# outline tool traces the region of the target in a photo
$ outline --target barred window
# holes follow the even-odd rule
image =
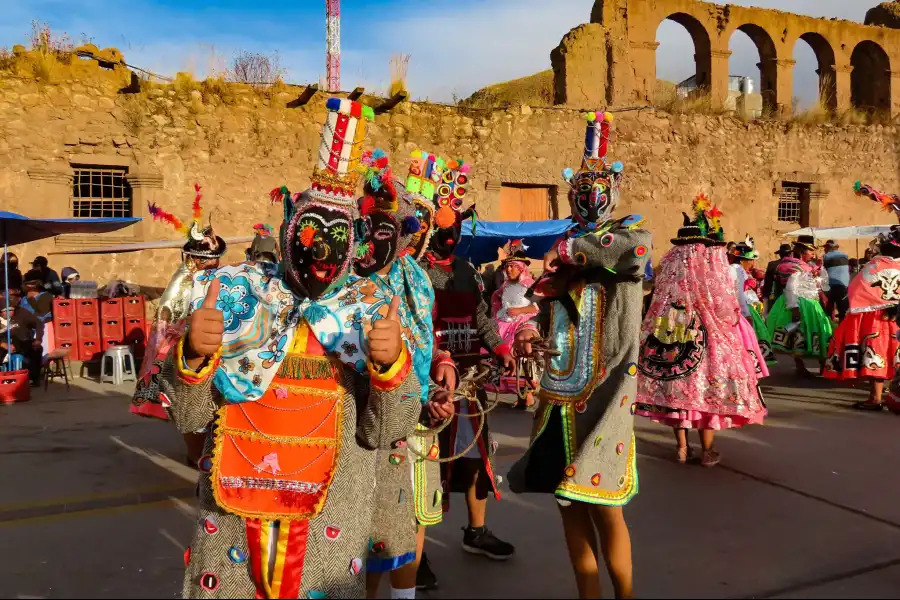
[[[801,209],[800,187],[784,183],[779,196],[778,207],[778,221],[800,224]]]
[[[75,218],[100,218],[133,217],[132,189],[127,179],[127,168],[107,167],[94,167],[90,168],[74,167],[73,191],[71,202],[71,215]]]

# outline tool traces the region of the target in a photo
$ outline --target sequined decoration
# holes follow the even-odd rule
[[[243,564],[247,560],[247,556],[242,550],[235,546],[232,546],[228,552],[228,556],[231,561],[236,564]]]
[[[594,474],[591,478],[591,483],[594,487],[598,487],[600,485],[601,481],[601,474],[597,473],[598,474]]]
[[[575,476],[576,472],[576,468],[574,465],[570,465],[565,469],[564,473],[567,478],[572,478]]]

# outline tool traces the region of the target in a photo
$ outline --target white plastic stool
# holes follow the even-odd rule
[[[118,345],[110,348],[104,353],[101,363],[101,383],[108,382],[118,385],[126,381],[136,381],[136,372],[133,354],[129,346]]]

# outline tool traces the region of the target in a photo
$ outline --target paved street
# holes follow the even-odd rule
[[[896,473],[900,448],[900,417],[848,411],[850,402],[865,397],[865,391],[836,387],[823,381],[801,382],[780,371],[764,387],[771,415],[765,426],[721,435],[722,466],[711,470],[674,464],[669,430],[638,420],[641,492],[626,510],[633,536],[637,593],[643,597],[795,598],[892,597],[900,596],[900,479]],[[0,598],[160,598],[180,596],[183,551],[192,533],[194,472],[182,464],[183,449],[180,437],[166,424],[132,417],[127,410],[127,389],[82,380],[68,392],[58,383],[26,404],[0,407],[0,530],[5,555],[0,563]],[[442,525],[430,530],[428,550],[442,583],[432,598],[571,597],[575,591],[552,498],[506,494],[503,501],[489,506],[489,526],[517,546],[518,554],[508,563],[493,563],[463,554],[459,547],[465,514],[462,498],[454,498],[453,511]],[[526,445],[531,416],[501,408],[494,412],[502,474]]]

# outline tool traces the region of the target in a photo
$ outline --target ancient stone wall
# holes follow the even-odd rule
[[[794,45],[801,39],[811,46],[817,57],[822,105],[842,114],[852,107],[867,111],[900,115],[900,39],[900,31],[890,28],[892,12],[883,6],[870,12],[866,25],[835,19],[818,19],[774,10],[715,4],[693,0],[596,0],[591,16],[591,23],[601,25],[603,31],[593,30],[588,43],[574,30],[564,38],[554,54],[566,59],[554,62],[558,103],[584,107],[604,105],[618,107],[652,102],[656,76],[657,28],[668,18],[684,26],[694,40],[697,84],[707,90],[714,106],[722,106],[728,96],[729,40],[738,29],[753,40],[760,53],[761,91],[768,114],[789,116],[792,112]],[[610,66],[606,77],[581,77],[597,61]]]
[[[143,217],[149,200],[187,219],[195,181],[203,186],[204,202],[220,235],[250,235],[253,223],[280,224],[281,208],[269,204],[268,191],[285,183],[297,191],[308,184],[324,114],[324,94],[317,94],[307,105],[292,108],[301,90],[286,87],[269,93],[208,82],[202,86],[188,80],[135,93],[129,92],[130,73],[80,67],[62,71],[54,84],[23,76],[0,77],[0,208],[34,216],[57,217],[70,215],[73,166],[127,166],[136,215]],[[777,190],[782,180],[811,184],[810,224],[822,226],[887,223],[893,218],[852,194],[852,183],[859,177],[893,192],[900,189],[897,170],[898,128],[891,126],[804,126],[778,121],[744,122],[724,117],[674,116],[649,109],[618,114],[611,156],[625,163],[627,177],[620,211],[642,213],[655,239],[657,261],[681,222],[681,213],[699,191],[707,191],[725,212],[724,227],[733,238],[754,234],[765,257],[769,257],[791,224],[777,222]],[[501,184],[559,185],[562,168],[579,166],[585,120],[577,110],[522,107],[505,111],[462,113],[456,108],[404,102],[387,114],[379,115],[371,128],[370,143],[391,153],[397,173],[406,173],[411,150],[421,148],[474,163],[472,199],[477,202],[483,219],[497,218]],[[126,278],[146,286],[164,286],[179,257],[175,249],[112,255],[50,256],[53,267],[76,266],[86,279]],[[69,248],[176,237],[166,225],[146,220],[141,226],[109,236],[67,237],[13,248],[26,262],[38,255]],[[239,261],[243,248],[234,248],[227,258]]]

